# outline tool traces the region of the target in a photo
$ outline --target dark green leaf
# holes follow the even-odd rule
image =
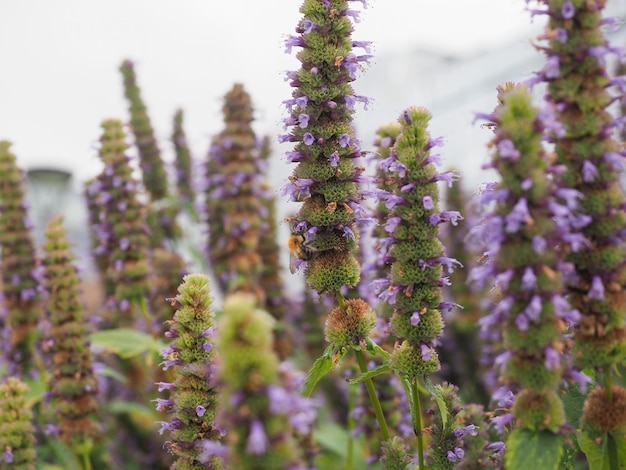
[[[354,385],[362,382],[366,380],[382,374],[390,370],[389,364],[382,364],[364,373],[353,379],[348,381],[349,385]]]
[[[434,385],[429,377],[425,376],[423,380],[424,385],[426,389],[435,399],[440,412],[442,421],[442,425],[445,426],[447,422],[449,416],[449,412],[447,408],[444,400],[439,389]]]
[[[563,455],[563,438],[560,436],[548,431],[534,431],[524,428],[514,429],[509,436],[507,440],[506,465],[507,470],[526,470],[530,469],[553,470],[557,470]]]
[[[309,372],[305,380],[302,395],[306,397],[310,396],[318,382],[336,366],[346,353],[345,349],[338,351],[333,351],[333,347],[331,344],[315,362]]]
[[[157,339],[146,333],[127,328],[119,328],[99,331],[94,333],[91,337],[92,347],[100,347],[109,352],[117,355],[124,359],[134,357],[148,352],[157,353],[165,347],[165,343]]]

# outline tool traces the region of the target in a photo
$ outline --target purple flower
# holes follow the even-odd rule
[[[514,161],[518,160],[520,156],[520,152],[516,149],[513,143],[510,139],[505,139],[498,142],[497,146],[500,157],[510,159]]]
[[[204,406],[200,405],[197,405],[195,409],[197,417],[203,417],[206,412],[206,408]]]
[[[173,406],[173,402],[169,399],[156,398],[154,401],[156,402],[156,410],[159,411],[163,411]]]
[[[304,129],[308,127],[308,124],[310,119],[310,115],[306,114],[307,113],[303,113],[299,115],[298,119],[299,127]]]
[[[513,233],[517,232],[522,224],[527,222],[531,218],[528,209],[527,202],[525,198],[520,198],[511,211],[505,218],[506,225],[505,226],[505,231],[509,233]]]
[[[338,152],[334,151],[329,158],[330,164],[333,167],[337,167],[340,158]]]
[[[306,132],[303,136],[303,140],[304,144],[308,146],[312,145],[315,141],[315,137],[310,132]]]
[[[458,460],[462,459],[464,455],[464,452],[462,448],[456,447],[451,451],[447,451],[447,457],[450,462],[455,462]]]
[[[317,28],[317,25],[311,21],[307,19],[308,20],[304,20],[302,25],[304,29],[302,34],[306,35],[310,33],[315,29]]]
[[[523,274],[522,279],[522,290],[528,290],[535,289],[537,280],[532,267],[526,267]]]
[[[410,320],[410,322],[412,326],[417,326],[419,323],[421,319],[421,316],[419,311],[416,311],[412,313]]]
[[[554,79],[559,78],[560,74],[560,60],[559,56],[554,55],[554,56],[549,57],[544,66],[543,70],[543,74],[546,79]]]
[[[343,133],[339,138],[339,143],[340,147],[344,148],[349,145],[351,139],[349,134]]]
[[[431,210],[434,208],[434,204],[431,196],[429,195],[427,195],[423,197],[422,201],[423,207],[427,210]]]
[[[563,4],[561,11],[562,15],[564,19],[570,19],[574,17],[575,13],[575,8],[572,3],[569,0]]]
[[[588,293],[588,297],[591,299],[600,300],[604,299],[604,293],[605,291],[603,283],[599,276],[593,276],[592,283],[591,287]]]
[[[588,160],[583,161],[582,169],[583,181],[586,183],[590,183],[594,181],[598,176],[598,171],[595,165]]]
[[[259,420],[254,420],[251,424],[246,446],[246,451],[251,454],[256,455],[260,455],[264,454],[267,450],[269,446],[269,441],[266,435],[264,430],[263,425]]]
[[[421,354],[422,360],[426,361],[430,361],[432,353],[431,348],[427,345],[423,343],[420,344]]]
[[[559,353],[551,347],[546,347],[544,351],[545,357],[544,366],[545,364],[546,369],[551,370],[555,369],[555,368],[559,367],[561,360]]]

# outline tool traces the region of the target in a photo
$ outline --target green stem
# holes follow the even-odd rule
[[[138,301],[138,305],[140,309],[142,317],[146,326],[146,329],[153,338],[158,339],[159,335],[157,331],[152,327],[151,318],[148,311],[146,299],[142,296]]]
[[[349,387],[348,404],[348,434],[346,466],[346,470],[350,470],[353,468],[354,440],[349,436],[352,436],[352,432],[355,427],[356,423],[352,412],[354,408],[356,400],[356,387]]]
[[[390,434],[385,419],[380,402],[377,395],[371,378],[365,380],[365,385],[372,405],[382,433],[383,439],[385,441],[390,439]],[[354,349],[361,373],[367,373],[367,367],[363,351]]]
[[[81,453],[83,470],[92,470],[91,460],[89,457],[89,453],[90,452],[86,451]]]
[[[335,295],[336,298],[339,306],[340,308],[345,309],[345,299],[341,293],[342,292],[336,292]]]
[[[614,438],[612,434],[607,433],[607,449],[609,461],[609,470],[619,470],[619,460],[617,446]],[[613,398],[612,393],[612,377],[610,369],[604,373],[604,380],[605,396],[608,402],[612,402]]]
[[[418,454],[419,464],[418,468],[421,470],[425,469],[424,454],[424,448],[421,417],[421,408],[417,383],[417,378],[410,382],[410,387],[412,395],[411,404],[413,405],[412,414],[413,427],[417,440]]]

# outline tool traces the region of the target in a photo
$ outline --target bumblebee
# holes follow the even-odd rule
[[[318,250],[310,246],[306,238],[303,234],[296,232],[292,232],[287,241],[287,245],[290,253],[289,262],[289,268],[292,275],[296,272],[298,265],[298,260],[307,261],[311,260],[318,254]]]

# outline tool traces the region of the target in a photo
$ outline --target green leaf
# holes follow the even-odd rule
[[[579,421],[582,414],[583,405],[586,398],[586,394],[581,393],[579,388],[576,384],[570,384],[566,389],[565,387],[564,392],[561,396],[566,414],[567,422],[576,428],[579,426]]]
[[[312,393],[317,383],[337,365],[346,353],[346,348],[339,351],[333,351],[333,345],[327,347],[323,354],[315,361],[305,380],[302,395],[305,397],[309,397]]]
[[[507,470],[526,470],[530,469],[553,470],[557,470],[563,455],[563,438],[560,436],[548,431],[534,431],[524,428],[518,428],[511,432],[506,442],[507,450],[505,458]]]
[[[380,470],[380,464],[374,463],[367,464],[363,435],[361,435],[356,438],[352,437],[347,429],[334,423],[322,425],[314,431],[313,437],[315,441],[319,446],[321,451],[316,459],[316,468],[327,470],[345,470],[348,457],[349,442],[352,444],[353,454],[351,457],[352,466],[350,467],[355,470],[359,469]]]
[[[606,434],[602,440],[602,446],[598,446],[587,434],[580,430],[576,433],[579,446],[584,453],[590,470],[611,470],[607,443],[609,438]],[[626,469],[626,440],[622,438],[618,439],[614,439],[617,448],[618,468],[620,470]]]
[[[385,350],[377,344],[370,338],[368,337],[366,340],[366,348],[369,353],[373,355],[380,354],[383,358],[388,359],[391,355]]]
[[[349,384],[352,385],[358,384],[366,380],[382,374],[389,371],[390,369],[389,365],[385,363],[373,368],[353,379],[348,381]]]
[[[429,377],[425,376],[423,379],[423,382],[426,389],[435,399],[441,415],[442,421],[442,425],[445,426],[447,422],[449,415],[449,411],[447,408],[444,400],[439,389],[434,385]]]
[[[157,339],[146,333],[127,328],[119,328],[99,331],[92,334],[91,339],[92,346],[96,347],[100,347],[109,352],[117,355],[124,359],[126,359],[140,355],[147,352],[153,352],[157,353],[165,347],[165,343]]]

